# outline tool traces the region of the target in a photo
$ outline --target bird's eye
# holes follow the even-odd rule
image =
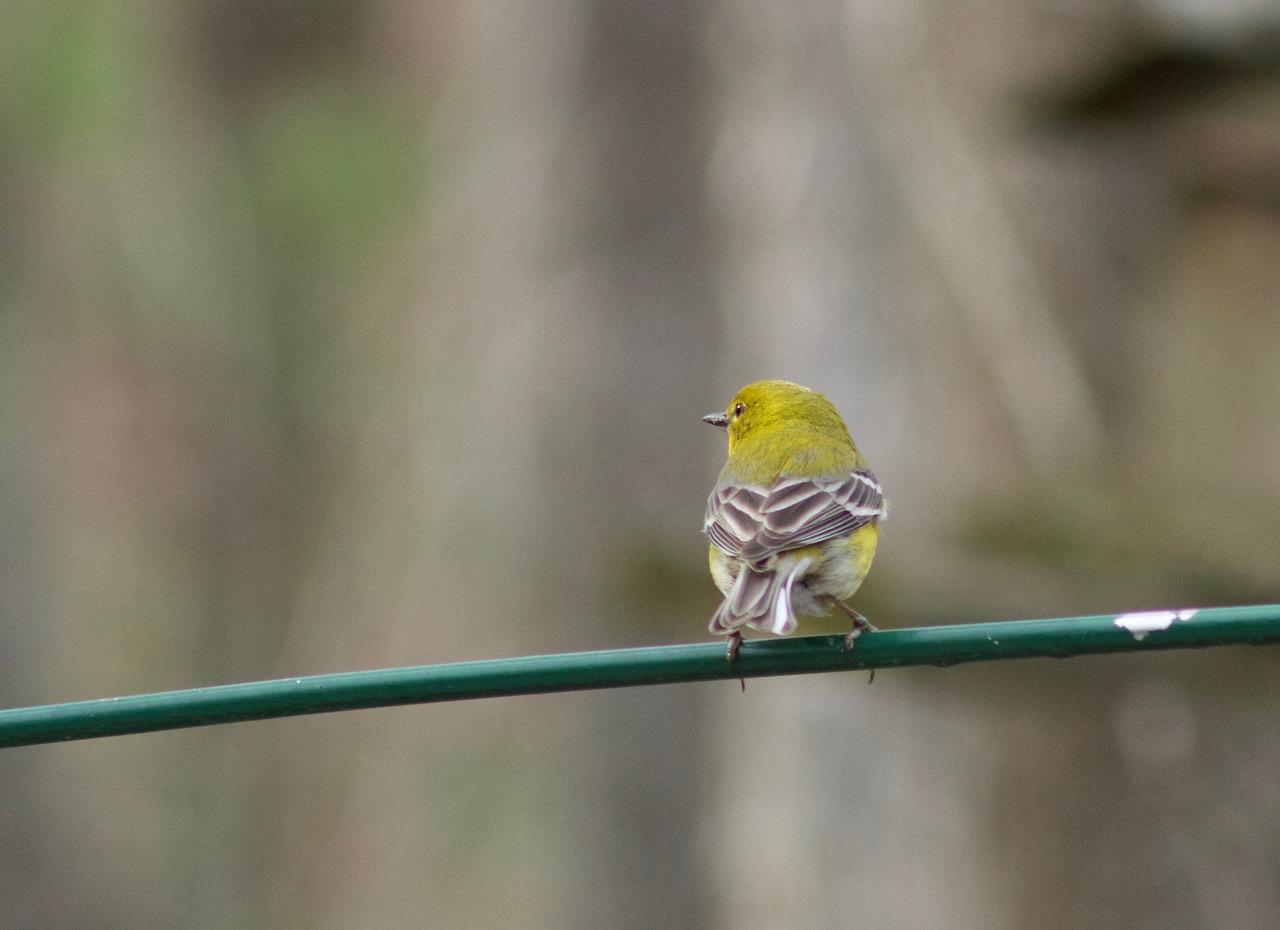
[[[745,409],[745,405],[740,402],[735,405],[734,412],[734,416],[738,417],[742,415]]]

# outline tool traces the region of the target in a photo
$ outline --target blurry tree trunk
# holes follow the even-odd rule
[[[502,652],[574,649],[659,641],[672,635],[669,566],[701,565],[698,516],[706,482],[700,414],[723,401],[711,392],[712,325],[700,191],[704,157],[698,114],[700,79],[698,6],[632,7],[606,3],[507,5],[499,16],[488,1],[463,4],[466,73],[458,74],[442,115],[438,199],[432,206],[428,281],[423,308],[424,392],[432,401],[421,438],[429,517],[429,562],[423,566],[447,655],[475,654],[477,637]],[[693,927],[705,924],[705,900],[694,853],[701,717],[693,689],[669,688],[606,694],[562,704],[573,713],[548,720],[534,707],[507,701],[509,715],[534,715],[506,730],[531,753],[522,776],[555,790],[526,800],[562,811],[558,829],[526,850],[528,864],[552,863],[562,884],[549,892],[563,913],[545,926]],[[465,756],[475,750],[456,744],[447,751]]]
[[[708,476],[700,453],[708,441],[698,415],[725,402],[712,391],[714,326],[704,188],[707,132],[704,122],[703,4],[625,4],[596,0],[588,5],[576,118],[567,143],[580,149],[584,176],[560,178],[584,206],[565,242],[549,244],[581,255],[581,268],[595,288],[587,308],[594,321],[597,384],[561,402],[559,417],[579,422],[581,444],[565,443],[551,420],[543,478],[551,492],[549,538],[563,544],[550,573],[556,587],[543,600],[553,623],[562,619],[575,644],[649,642],[700,636],[702,618],[689,616],[682,580],[703,565],[699,517]],[[705,757],[702,703],[697,689],[668,688],[610,693],[586,705],[591,735],[573,762],[584,880],[578,926],[585,928],[703,927],[710,901],[696,833]]]

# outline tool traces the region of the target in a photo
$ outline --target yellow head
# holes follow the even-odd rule
[[[793,430],[816,435],[853,446],[847,427],[833,404],[822,394],[797,384],[779,380],[766,380],[747,385],[739,391],[723,414],[713,414],[702,417],[705,422],[726,428],[728,433],[728,448],[730,457],[740,445],[753,439],[762,439],[775,432]]]

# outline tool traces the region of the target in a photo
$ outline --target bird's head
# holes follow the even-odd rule
[[[723,413],[710,414],[703,417],[704,422],[727,429],[730,455],[740,443],[752,436],[761,436],[786,427],[793,427],[848,436],[847,428],[833,404],[822,394],[792,382],[777,380],[764,380],[747,385],[738,392]]]

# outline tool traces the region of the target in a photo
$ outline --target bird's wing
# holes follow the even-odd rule
[[[714,489],[708,502],[704,527],[712,543],[721,550],[753,564],[762,563],[778,552],[815,544],[843,536],[885,515],[886,509],[880,484],[869,471],[858,470],[844,476],[817,478],[784,477],[769,486],[722,482]]]

